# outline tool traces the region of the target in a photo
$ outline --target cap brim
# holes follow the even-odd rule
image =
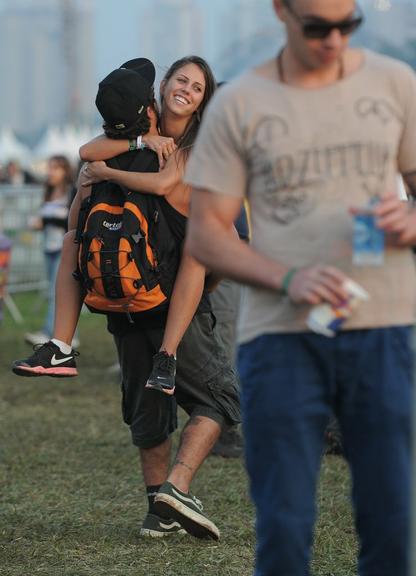
[[[152,86],[154,83],[156,74],[154,65],[151,61],[145,58],[138,58],[127,61],[119,67],[124,68],[135,71],[148,81]]]

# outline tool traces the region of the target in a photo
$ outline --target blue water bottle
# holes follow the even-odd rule
[[[354,216],[353,231],[353,255],[352,260],[354,265],[359,266],[381,266],[384,262],[384,248],[385,240],[384,231],[378,228],[376,224],[376,218],[374,214],[374,206],[379,202],[379,197],[373,197],[370,201],[368,205],[359,210]]]

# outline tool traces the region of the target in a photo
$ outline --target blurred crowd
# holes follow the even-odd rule
[[[26,341],[31,344],[41,344],[49,339],[53,331],[54,305],[54,287],[62,246],[63,238],[67,228],[67,220],[69,207],[75,193],[75,183],[78,167],[73,165],[67,156],[60,154],[55,154],[46,159],[43,170],[32,171],[24,166],[16,159],[10,159],[0,166],[0,195],[2,185],[16,187],[16,194],[26,185],[37,185],[43,188],[35,211],[25,215],[26,231],[39,231],[42,237],[42,247],[48,288],[47,292],[48,308],[42,326],[35,332],[25,334]],[[6,286],[10,264],[12,241],[0,227],[0,310],[2,310],[6,293]]]
[[[3,165],[0,164],[0,184],[7,184],[15,186],[19,186],[23,184],[36,184],[40,182],[40,179],[33,173],[29,170],[23,167],[19,161],[15,159],[11,159]]]

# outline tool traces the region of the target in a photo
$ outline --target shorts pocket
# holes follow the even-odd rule
[[[227,369],[222,371],[208,381],[207,386],[217,409],[226,419],[228,423],[233,425],[241,422],[240,399],[238,378],[235,372],[231,369]]]

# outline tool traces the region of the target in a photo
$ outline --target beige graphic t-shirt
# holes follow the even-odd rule
[[[379,267],[360,267],[352,265],[352,240],[353,220],[349,212],[351,206],[364,206],[375,195],[398,190],[397,173],[416,172],[416,77],[407,65],[365,50],[364,63],[358,71],[336,83],[321,89],[307,90],[289,86],[261,77],[253,70],[219,90],[209,107],[187,169],[186,180],[193,185],[213,192],[248,199],[251,218],[252,246],[260,252],[292,268],[320,263],[335,265],[364,287],[371,294],[371,300],[361,305],[344,325],[344,329],[350,329],[412,324],[415,316],[416,280],[411,249],[386,249],[384,265]],[[245,342],[263,333],[304,331],[309,307],[296,305],[277,292],[255,287],[247,287],[241,321],[240,341]]]

